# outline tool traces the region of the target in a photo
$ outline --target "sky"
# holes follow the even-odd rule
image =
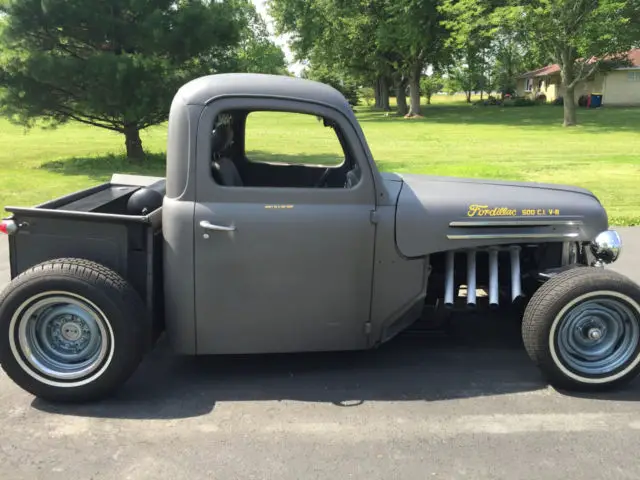
[[[289,68],[295,75],[299,75],[303,67],[301,64],[293,61],[293,57],[289,48],[285,37],[281,36],[275,36],[274,31],[273,22],[267,11],[265,3],[266,0],[252,0],[258,12],[262,15],[266,22],[270,33],[275,43],[282,48],[289,64]]]

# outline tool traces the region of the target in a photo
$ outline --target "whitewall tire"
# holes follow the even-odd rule
[[[554,276],[534,294],[525,310],[522,328],[524,345],[529,355],[553,385],[562,388],[574,390],[604,390],[618,387],[633,380],[640,371],[640,287],[626,277],[613,271],[589,267],[579,267]]]
[[[58,259],[35,266],[14,279],[0,296],[0,360],[5,371],[20,387],[41,398],[53,401],[82,401],[98,399],[112,393],[131,376],[142,359],[151,324],[142,301],[130,285],[112,270],[96,263],[80,259]]]

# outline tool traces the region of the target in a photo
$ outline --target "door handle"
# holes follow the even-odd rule
[[[201,228],[208,230],[215,231],[226,231],[228,232],[237,230],[235,226],[225,226],[212,224],[208,221],[204,220],[199,224]]]

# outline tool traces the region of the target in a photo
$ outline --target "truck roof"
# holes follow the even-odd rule
[[[177,93],[186,104],[204,105],[221,96],[238,95],[255,95],[295,99],[325,104],[341,110],[350,109],[349,103],[339,91],[328,85],[318,82],[301,78],[278,75],[246,73],[228,73],[224,74],[217,74],[200,77],[187,83],[180,88]]]

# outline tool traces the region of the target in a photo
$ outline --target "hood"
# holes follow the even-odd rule
[[[597,198],[588,190],[578,187],[550,184],[479,179],[400,174],[402,185],[398,199],[396,213],[396,242],[401,253],[409,258],[445,250],[524,242],[549,242],[590,240],[608,227],[607,215]]]

